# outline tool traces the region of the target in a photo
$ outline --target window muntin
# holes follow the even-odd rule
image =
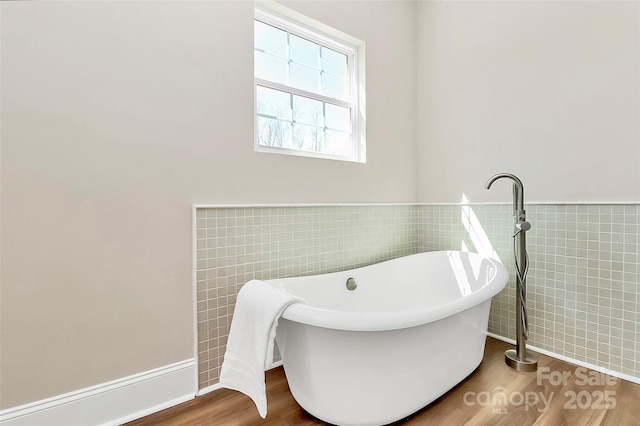
[[[312,31],[280,18],[261,11],[256,11],[254,51],[255,73],[256,150],[359,161],[357,120],[356,48],[339,42],[321,33]]]

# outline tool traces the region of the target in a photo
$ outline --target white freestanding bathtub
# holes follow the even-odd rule
[[[278,279],[267,281],[305,299],[309,304],[295,304],[287,308],[279,322],[276,337],[290,389],[297,402],[312,415],[327,422],[340,425],[382,425],[403,419],[438,398],[469,375],[482,362],[491,298],[504,288],[508,280],[508,272],[500,262],[471,253],[446,251],[412,255],[349,271],[297,278]],[[346,289],[346,281],[353,277],[357,285],[355,290]]]

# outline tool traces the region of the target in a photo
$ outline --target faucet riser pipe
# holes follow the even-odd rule
[[[524,372],[535,372],[537,369],[537,358],[526,351],[527,332],[524,326],[524,309],[523,302],[526,307],[526,276],[521,278],[528,261],[525,248],[526,246],[526,236],[525,232],[520,232],[513,238],[516,238],[515,247],[515,257],[517,261],[516,274],[516,311],[515,315],[516,325],[516,348],[505,351],[505,363],[512,368]]]
[[[519,358],[524,359],[526,358],[526,336],[523,324],[524,320],[522,317],[523,313],[523,305],[526,301],[526,278],[522,279],[519,277],[516,278],[516,351]],[[517,259],[521,269],[525,267],[527,261],[524,249],[526,241],[526,235],[523,231],[514,237],[518,240],[515,245],[516,249],[515,255]],[[518,270],[516,274],[521,274]]]

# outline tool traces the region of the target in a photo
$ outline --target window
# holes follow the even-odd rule
[[[255,118],[255,150],[259,151],[364,162],[364,126],[360,125],[364,116],[363,106],[359,105],[359,95],[364,91],[359,87],[358,52],[357,47],[325,33],[310,29],[310,27],[256,8],[254,36]]]

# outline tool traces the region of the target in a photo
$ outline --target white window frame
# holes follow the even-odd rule
[[[363,43],[351,37],[280,6],[277,12],[269,8],[256,6],[255,11],[254,21],[259,21],[308,40],[347,56],[350,92],[347,100],[338,99],[296,88],[285,84],[257,78],[254,70],[254,151],[263,152],[365,163],[366,159],[366,147],[364,109],[364,72],[360,67],[364,54],[364,47]],[[258,143],[258,131],[257,90],[258,86],[269,88],[321,101],[328,104],[350,108],[351,112],[351,139],[352,151],[351,155],[346,156],[280,147],[262,145]]]

